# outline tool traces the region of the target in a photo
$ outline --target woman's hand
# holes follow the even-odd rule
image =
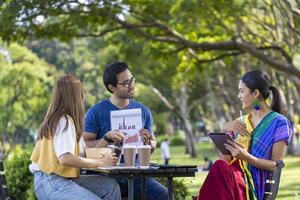
[[[250,134],[246,128],[246,127],[245,123],[242,122],[238,120],[233,120],[235,121],[228,122],[224,124],[221,128],[222,133],[223,132],[227,131],[231,131],[238,132],[240,135],[245,136],[250,136]]]
[[[115,166],[117,163],[118,159],[115,155],[113,152],[113,154],[109,153],[105,154],[101,154],[101,156],[100,157],[96,159],[92,158],[86,158],[74,155],[68,152],[62,155],[58,158],[60,164],[64,165],[65,166],[81,168],[92,168],[96,167]]]
[[[96,160],[98,160],[99,167],[108,166],[116,166],[117,164],[118,159],[115,154],[115,153],[111,154],[102,154],[101,153],[102,157]]]
[[[224,144],[225,148],[229,150],[231,152],[232,156],[241,160],[248,161],[248,160],[250,156],[250,155],[247,150],[246,150],[242,144],[236,141],[234,142],[230,140],[227,140],[227,143]]]

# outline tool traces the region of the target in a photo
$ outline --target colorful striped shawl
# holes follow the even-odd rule
[[[266,159],[267,160],[271,160],[272,149],[273,143],[280,141],[284,141],[288,144],[290,140],[293,133],[289,122],[286,117],[278,113],[273,111],[266,115],[261,121],[255,128],[251,124],[249,115],[243,116],[240,120],[244,122],[249,133],[251,133],[251,137],[243,137],[238,134],[237,141],[242,143],[249,153],[258,158]],[[246,200],[262,200],[264,195],[265,189],[265,184],[267,176],[269,172],[255,167],[242,160],[239,160],[239,165],[243,174],[246,187]],[[235,159],[230,163],[232,163],[237,159]]]
[[[256,200],[256,195],[254,183],[251,172],[250,171],[248,165],[248,163],[242,160],[237,160],[239,161],[239,165],[242,172],[245,183],[246,189],[246,199],[249,200]],[[242,136],[238,135],[237,140],[239,142],[244,146],[247,151],[249,151],[250,147],[251,137]],[[249,120],[249,115],[248,115],[241,117],[240,121],[245,122],[248,132],[252,134],[253,132],[253,128],[251,125],[250,118]]]
[[[249,150],[249,153],[255,157],[264,159],[271,160],[272,148],[274,141],[274,135],[277,127],[278,121],[276,118],[280,118],[281,115],[276,112],[271,112],[265,116],[257,126],[254,130],[250,122],[245,125],[250,126],[249,129],[253,129]],[[256,196],[256,200],[262,200],[264,195],[266,179],[269,172],[265,170],[260,169],[248,164],[248,168],[251,173],[253,179]]]

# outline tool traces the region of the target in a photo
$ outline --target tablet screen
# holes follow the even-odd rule
[[[229,135],[225,133],[209,133],[208,135],[212,140],[218,149],[223,155],[231,155],[231,152],[227,149],[226,149],[224,145],[226,142],[226,140],[230,140],[233,141],[233,140],[230,135]]]

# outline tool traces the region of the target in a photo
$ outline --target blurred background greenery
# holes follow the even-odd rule
[[[238,117],[241,107],[237,95],[237,85],[243,73],[251,69],[260,69],[267,72],[272,80],[273,85],[278,86],[283,96],[288,116],[293,123],[295,134],[289,148],[288,162],[285,170],[287,174],[295,173],[296,165],[299,161],[297,154],[300,150],[299,138],[300,130],[300,103],[299,99],[300,89],[300,3],[295,0],[189,0],[157,0],[141,1],[131,0],[55,1],[35,0],[31,1],[3,0],[0,4],[0,149],[2,159],[8,159],[10,152],[17,148],[28,150],[35,140],[39,126],[45,114],[56,78],[67,73],[75,74],[83,83],[86,93],[86,109],[109,95],[102,83],[103,68],[109,63],[119,60],[128,62],[133,73],[137,77],[136,92],[136,99],[151,108],[154,119],[154,129],[160,143],[166,137],[172,138],[171,143],[174,163],[182,163],[201,164],[204,154],[216,158],[213,146],[206,147],[206,132],[219,129],[220,124]],[[281,188],[293,188],[291,192],[300,193],[299,189],[288,179]],[[201,181],[192,189],[194,194]],[[199,180],[203,180],[206,174],[201,174]],[[294,184],[300,185],[299,177]]]

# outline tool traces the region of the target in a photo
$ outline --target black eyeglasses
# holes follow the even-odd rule
[[[116,84],[121,85],[122,85],[126,87],[128,87],[133,84],[135,83],[135,77],[132,77],[131,79],[123,81],[124,82],[118,83]]]

